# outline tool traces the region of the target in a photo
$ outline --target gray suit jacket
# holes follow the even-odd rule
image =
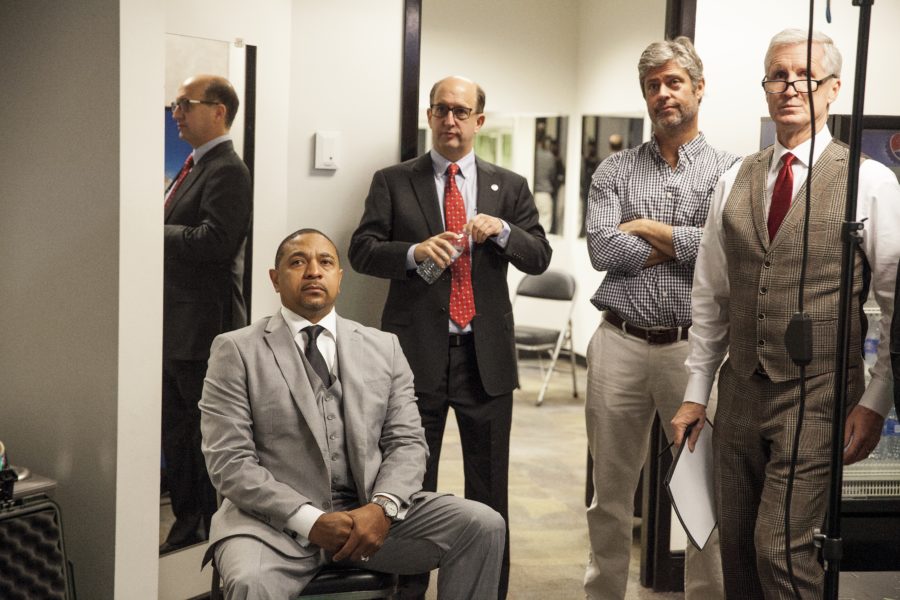
[[[220,540],[241,534],[255,537],[287,556],[301,557],[318,553],[318,546],[302,547],[283,531],[286,521],[306,502],[328,512],[331,508],[330,469],[322,415],[289,328],[280,313],[244,328],[220,335],[213,342],[206,381],[200,402],[203,449],[212,483],[224,501],[211,521],[210,550]],[[344,419],[349,459],[361,504],[370,500],[375,491],[391,493],[407,505],[421,488],[428,453],[413,390],[413,376],[395,336],[337,316],[337,352],[343,395]]]

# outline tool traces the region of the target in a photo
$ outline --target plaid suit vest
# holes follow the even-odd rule
[[[771,147],[744,159],[723,211],[723,227],[730,288],[730,365],[740,377],[749,378],[760,366],[775,383],[799,378],[799,367],[792,362],[785,347],[784,335],[791,317],[797,310],[802,254],[802,235],[805,212],[806,182],[800,188],[774,240],[769,241],[764,206],[767,173],[775,150]],[[842,251],[841,230],[845,215],[848,151],[843,144],[831,141],[813,167],[808,259],[803,310],[811,316],[813,323],[813,359],[806,372],[808,377],[834,371]],[[855,250],[851,328],[850,365],[861,366],[860,295],[863,286],[863,252]]]

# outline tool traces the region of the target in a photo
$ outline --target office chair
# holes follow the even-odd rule
[[[574,298],[577,286],[575,280],[569,273],[553,270],[549,270],[540,275],[526,275],[518,285],[514,301],[515,339],[517,352],[522,351],[538,352],[539,358],[546,352],[550,357],[550,364],[545,374],[543,368],[543,359],[540,363],[543,379],[542,385],[537,398],[536,405],[541,406],[560,353],[564,346],[570,357],[573,387],[573,397],[578,397],[576,380],[575,357],[572,341],[572,324],[571,317],[574,306]]]

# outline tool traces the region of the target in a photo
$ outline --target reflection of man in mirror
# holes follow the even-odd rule
[[[374,176],[361,221],[350,242],[350,263],[359,272],[390,279],[390,290],[382,315],[382,329],[397,334],[415,375],[415,390],[430,452],[424,483],[425,490],[436,489],[441,446],[448,409],[453,407],[459,426],[464,462],[466,497],[488,504],[508,520],[507,486],[513,390],[518,386],[512,312],[507,281],[508,263],[527,273],[539,274],[547,268],[552,254],[525,178],[476,157],[473,151],[474,138],[484,121],[485,94],[478,84],[459,77],[449,77],[434,84],[427,113],[435,148],[416,159],[378,171]],[[417,274],[416,267],[427,259],[447,269],[431,286]],[[428,578],[404,582],[404,597],[423,598]],[[469,235],[461,256],[450,266],[454,250],[451,242],[459,232]],[[500,598],[506,597],[509,560],[507,545],[500,585]]]
[[[738,158],[710,147],[698,127],[698,114],[705,87],[702,63],[688,37],[653,43],[644,50],[638,64],[639,81],[653,127],[650,142],[609,155],[594,173],[588,199],[588,251],[594,268],[607,274],[591,301],[603,314],[603,320],[589,343],[586,424],[593,465],[594,497],[587,514],[591,551],[584,586],[588,599],[622,599],[625,594],[632,536],[633,499],[648,449],[647,441],[654,415],[658,413],[668,439],[674,439],[669,422],[679,408],[688,377],[683,364],[688,352],[687,336],[691,324],[690,297],[694,263],[715,181]],[[688,543],[685,564],[685,596],[687,600],[715,599],[723,596],[718,544],[714,536],[701,552]]]
[[[796,597],[822,598],[825,577],[812,536],[823,524],[827,508],[835,381],[835,331],[841,295],[842,227],[845,217],[849,150],[833,140],[826,124],[830,105],[839,97],[842,56],[828,36],[814,32],[811,57],[807,54],[808,31],[789,29],[774,35],[765,54],[762,87],[776,133],[775,143],[731,168],[717,184],[696,265],[688,386],[683,405],[673,421],[677,441],[688,423],[703,418],[718,366],[718,405],[713,441],[717,502],[725,585],[729,597],[751,598]],[[863,160],[859,168],[856,221],[864,224],[861,243],[856,250],[852,297],[848,383],[843,460],[848,465],[863,459],[875,448],[892,401],[892,373],[887,349],[900,240],[895,231],[900,220],[900,186],[892,173],[875,160]],[[804,220],[808,218],[809,252],[804,275],[804,312],[812,316],[812,356],[803,373],[786,350],[785,333],[799,306]],[[864,384],[859,304],[865,302],[863,262],[871,269],[871,287],[882,314],[880,346],[868,386]],[[789,532],[794,581],[787,576],[785,521],[786,492],[797,428],[801,429],[790,509]],[[811,211],[806,215],[806,181],[812,161]]]
[[[557,158],[550,149],[551,139],[546,136],[536,143],[535,156],[534,197],[538,211],[540,223],[546,231],[552,231],[555,200],[555,194],[557,186]]]
[[[217,334],[247,325],[243,292],[244,250],[251,216],[252,188],[249,171],[234,150],[229,131],[238,109],[239,100],[231,84],[222,77],[199,75],[184,81],[171,108],[181,137],[194,148],[165,196],[162,424],[162,442],[168,484],[175,521],[160,551],[167,552],[207,539],[209,521],[216,508],[216,499],[200,451],[200,416],[198,408],[211,342]]]
[[[498,514],[484,505],[448,495],[420,491],[428,452],[413,389],[413,375],[395,336],[340,317],[334,309],[343,273],[333,241],[316,229],[302,229],[288,236],[279,246],[269,275],[282,304],[281,311],[248,327],[215,338],[201,403],[203,446],[212,479],[224,502],[214,517],[207,558],[214,556],[228,599],[295,599],[320,568],[334,561],[385,572],[440,569],[438,596],[449,598],[489,598],[496,594],[504,541],[504,522]]]

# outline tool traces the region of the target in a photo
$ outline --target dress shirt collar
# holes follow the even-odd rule
[[[192,154],[194,158],[194,164],[197,164],[203,157],[206,154],[213,148],[222,142],[231,140],[231,135],[227,133],[215,138],[193,150]]]
[[[790,152],[796,157],[795,164],[799,163],[804,167],[808,168],[809,152],[811,140],[809,139],[789,150],[779,143],[776,138],[772,160],[769,171],[773,170],[777,172],[781,167],[781,160],[783,155]],[[827,146],[832,140],[832,136],[827,126],[824,126],[816,133],[814,154],[813,161],[817,161]]]
[[[698,155],[705,149],[707,145],[704,134],[698,131],[698,135],[687,143],[681,145],[678,150],[679,164],[683,158],[692,164]],[[651,137],[651,142],[650,146],[653,152],[661,161],[665,161],[661,154],[658,142],[654,133]]]
[[[304,328],[315,324],[283,306],[281,306],[281,313],[295,339]],[[329,334],[336,343],[337,339],[336,330],[336,311],[333,309],[316,324],[322,326],[327,334]],[[305,336],[300,336],[303,342],[303,348],[305,348],[306,342]]]
[[[475,155],[474,149],[456,162],[460,169],[460,173],[464,178],[469,179],[474,176],[476,163],[475,162]],[[447,169],[452,162],[444,157],[433,148],[430,153],[435,174],[436,177],[443,177],[446,173]]]

